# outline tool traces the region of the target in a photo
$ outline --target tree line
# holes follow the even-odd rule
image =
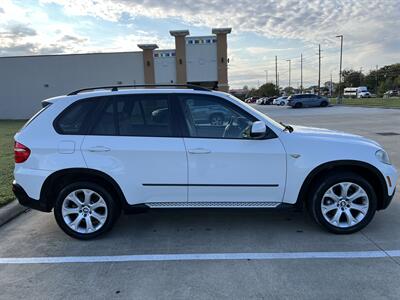
[[[380,97],[388,90],[400,90],[400,63],[396,63],[372,70],[371,70],[364,74],[361,70],[359,71],[352,69],[346,69],[342,71],[342,82],[340,87],[338,83],[333,83],[334,89],[331,96],[338,96],[339,91],[343,93],[344,87],[352,87],[367,86],[370,92]],[[259,89],[253,88],[249,89],[248,86],[244,86],[243,90],[247,91],[246,94],[247,97],[255,96],[262,97],[270,97],[283,94],[283,93],[288,94],[299,93],[298,89],[286,87],[282,89],[278,88],[274,83],[266,83],[257,88]],[[325,94],[329,93],[330,82],[326,82],[324,86],[320,86],[321,94]],[[304,90],[310,90],[312,87],[314,91],[317,89],[316,85],[308,88]]]
[[[400,63],[397,63],[379,68],[379,69],[372,70],[365,74],[361,71],[362,70],[358,71],[351,69],[344,70],[342,73],[343,80],[342,89],[345,87],[350,87],[367,86],[369,91],[381,97],[386,91],[391,90],[400,90]]]

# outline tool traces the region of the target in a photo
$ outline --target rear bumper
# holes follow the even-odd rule
[[[12,189],[14,194],[18,200],[21,205],[37,210],[45,212],[51,212],[52,208],[48,203],[39,199],[39,200],[34,199],[29,197],[28,195],[22,187],[18,184],[14,182],[13,185]]]

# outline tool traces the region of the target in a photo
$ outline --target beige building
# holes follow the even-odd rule
[[[0,57],[0,119],[26,119],[39,109],[41,100],[58,95],[62,95],[77,89],[85,87],[111,85],[158,84],[195,84],[223,91],[229,91],[227,68],[228,61],[227,52],[227,35],[231,32],[231,28],[213,28],[212,34],[204,36],[190,36],[188,30],[180,30],[170,31],[170,35],[175,39],[175,48],[159,50],[157,44],[138,44],[141,51],[105,53],[47,55],[7,57]]]

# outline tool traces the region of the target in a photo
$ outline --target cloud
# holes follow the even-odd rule
[[[157,19],[188,27],[232,27],[233,31],[229,39],[229,54],[230,58],[229,75],[233,82],[239,83],[241,78],[254,83],[265,78],[264,68],[269,68],[267,61],[277,55],[281,58],[297,58],[292,61],[293,73],[297,74],[299,61],[297,57],[302,53],[309,58],[305,65],[304,76],[314,81],[317,64],[315,53],[320,42],[323,50],[323,79],[327,79],[332,71],[337,77],[339,40],[334,36],[344,34],[344,67],[361,68],[367,69],[376,64],[381,65],[398,61],[400,38],[398,31],[400,27],[400,0],[373,1],[369,0],[239,0],[235,1],[219,0],[84,0],[39,0],[39,8],[45,8],[47,4],[59,4],[67,16],[84,16],[86,20],[96,22],[96,18],[128,27],[132,26],[139,17],[151,18],[151,24],[157,24]],[[0,6],[0,29],[13,24],[14,20],[29,20],[30,24],[24,24],[33,30],[16,28],[13,34],[8,26],[9,37],[0,36],[0,55],[25,49],[31,53],[41,53],[45,51],[53,53],[103,51],[122,51],[136,49],[136,44],[143,42],[156,42],[161,47],[173,47],[173,40],[167,33],[170,28],[165,28],[165,36],[160,36],[153,32],[136,30],[127,35],[106,36],[109,43],[94,44],[90,37],[82,36],[65,25],[59,32],[53,32],[50,36],[35,26],[32,16],[43,25],[46,16],[31,12],[24,6],[14,6],[11,0],[2,0]],[[279,66],[283,83],[286,77],[287,62],[282,61]],[[243,39],[242,45],[235,40],[238,36],[243,37],[251,33],[252,39]],[[275,42],[278,40],[290,41],[282,45]],[[265,43],[258,41],[257,37]]]
[[[82,38],[77,36],[67,35],[69,34],[62,36],[59,40],[60,42],[75,43],[83,43],[87,41],[89,39],[85,38]],[[62,31],[58,31],[59,33]]]
[[[353,39],[357,39],[357,34],[353,34],[354,25],[362,26],[365,32],[370,32],[374,35],[376,31],[383,31],[386,26],[375,27],[377,26],[368,27],[378,20],[381,25],[397,19],[395,23],[399,25],[400,2],[396,0],[375,1],[361,0],[286,0],[275,1],[255,0],[228,1],[220,0],[172,0],[168,1],[154,0],[89,0],[85,1],[75,0],[39,0],[43,3],[56,3],[63,6],[67,14],[95,16],[111,21],[118,21],[124,13],[131,16],[143,16],[163,19],[171,17],[179,18],[185,23],[212,27],[229,25],[238,31],[252,31],[268,37],[280,37],[305,40],[315,42],[316,40],[333,41],[336,34],[344,31]],[[387,33],[392,35],[394,31]]]
[[[147,32],[139,30],[136,30],[134,33],[125,35],[120,35],[113,38],[110,45],[108,51],[140,51],[142,50],[136,46],[139,44],[151,44],[155,43],[162,49],[171,49],[175,48],[174,40],[168,35],[160,36],[156,33],[151,31]]]
[[[39,0],[43,3],[55,3],[62,6],[66,14],[100,18],[112,22],[120,22],[124,16],[129,16],[133,21],[137,17],[147,17],[153,19],[173,19],[189,26],[210,27],[233,27],[232,39],[235,34],[245,35],[250,32],[269,39],[291,40],[294,45],[299,45],[297,52],[314,56],[319,43],[323,46],[323,62],[336,61],[339,42],[335,35],[344,34],[344,65],[362,66],[367,67],[371,63],[383,64],[391,60],[396,61],[398,57],[400,38],[398,31],[400,27],[400,1],[396,0],[375,1],[365,0],[281,0],[277,1],[253,0],[228,1],[224,0],[171,0],[167,1],[157,0],[89,0],[85,1],[75,0]],[[282,57],[282,51],[291,52],[278,48],[274,51],[269,51],[269,45],[261,46],[255,43],[243,50],[262,60],[274,52]],[[330,72],[336,68],[336,64],[325,67]],[[232,72],[239,70],[232,66]],[[247,64],[247,70],[251,69],[251,65]],[[262,71],[258,76],[264,76]],[[325,77],[330,75],[326,72]]]
[[[294,50],[296,48],[277,48],[259,47],[246,47],[245,49],[241,49],[241,51],[245,51],[249,53],[250,54],[259,55],[283,52],[286,51]]]
[[[73,53],[81,51],[88,39],[76,35],[66,34],[63,35],[63,31],[56,31],[58,32],[53,39],[46,36],[39,35],[35,29],[25,24],[18,23],[14,24],[6,25],[4,31],[0,31],[0,55],[8,56],[21,55],[48,54],[57,54],[69,52]]]
[[[23,55],[32,54],[36,53],[37,49],[36,45],[34,43],[30,43],[26,42],[27,43],[18,43],[20,44],[14,43],[8,44],[4,47],[0,47],[0,54],[5,55]]]
[[[9,31],[5,34],[8,34],[12,36],[19,37],[33,36],[37,35],[37,34],[36,30],[30,27],[25,24],[16,24],[8,26]]]

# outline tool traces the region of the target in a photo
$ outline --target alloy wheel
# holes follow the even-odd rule
[[[321,203],[321,210],[324,217],[331,225],[341,228],[348,228],[356,225],[362,221],[368,213],[369,205],[369,198],[367,193],[360,185],[349,182],[341,182],[334,185],[327,190],[323,196]]]
[[[108,214],[108,210],[106,202],[99,194],[92,190],[88,189],[78,189],[67,195],[63,201],[61,213],[65,224],[71,229],[76,232],[86,234],[95,232],[101,228],[105,224]]]

